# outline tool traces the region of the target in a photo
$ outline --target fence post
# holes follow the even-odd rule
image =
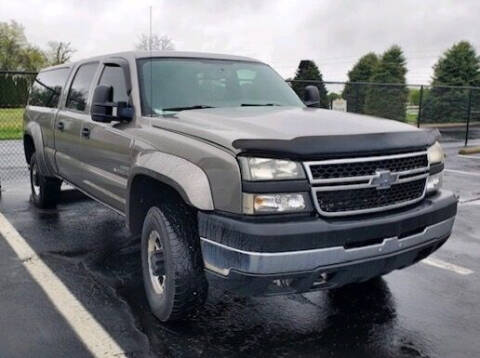
[[[466,129],[465,138],[465,147],[468,145],[469,129],[471,114],[472,97],[472,93],[473,91],[471,87],[469,90],[468,104],[467,117]]]
[[[417,127],[420,128],[421,118],[422,110],[423,98],[423,94],[424,88],[422,84],[420,88],[419,101],[419,105],[417,119]]]
[[[362,111],[359,107],[359,99],[358,97],[359,93],[358,89],[358,85],[354,84],[353,87],[355,89],[354,91],[354,95],[355,101],[354,99],[355,106],[354,104],[353,111],[351,112],[358,113],[363,113],[363,108]],[[348,112],[348,107],[347,109]],[[348,106],[348,102],[347,105]]]

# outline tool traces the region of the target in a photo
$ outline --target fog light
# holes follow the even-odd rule
[[[243,193],[243,204],[244,212],[248,214],[261,213],[283,213],[304,211],[306,208],[305,198],[303,193],[273,194],[249,194]]]
[[[427,185],[427,189],[426,187],[427,194],[430,194],[435,192],[439,190],[441,187],[443,183],[443,172],[441,172],[436,174],[428,176]]]

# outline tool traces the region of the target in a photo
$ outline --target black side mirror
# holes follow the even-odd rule
[[[123,121],[129,121],[133,119],[134,115],[134,110],[132,106],[128,105],[128,103],[126,102],[117,102],[117,118],[118,118]]]
[[[309,85],[305,87],[304,92],[304,97],[303,101],[307,107],[318,107],[320,103],[320,96],[319,91],[317,87],[312,85]]]
[[[113,102],[113,87],[111,86],[100,85],[95,88],[92,101],[91,117],[93,121],[108,123],[112,121],[129,121],[133,119],[134,115],[134,109],[125,102]],[[116,108],[116,113],[114,113],[114,108]]]
[[[92,101],[92,106],[91,113],[93,121],[102,122],[111,122],[112,112],[112,107],[106,104],[112,104],[113,94],[113,86],[108,86],[100,85],[95,88]]]

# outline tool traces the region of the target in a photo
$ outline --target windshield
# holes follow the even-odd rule
[[[138,61],[142,103],[142,114],[147,115],[159,115],[177,112],[181,110],[220,107],[258,106],[291,106],[304,107],[303,103],[289,86],[275,71],[265,64],[250,62],[225,60],[193,59],[152,58]]]

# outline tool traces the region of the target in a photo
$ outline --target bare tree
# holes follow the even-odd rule
[[[174,44],[172,39],[165,35],[159,36],[155,34],[152,35],[151,40],[147,34],[141,34],[138,42],[135,46],[136,50],[151,51],[149,50],[156,51],[160,50],[161,51],[174,50],[175,48]]]
[[[71,47],[71,43],[67,42],[49,41],[48,44],[47,58],[50,65],[55,65],[62,64],[69,61],[71,57],[76,50]]]

